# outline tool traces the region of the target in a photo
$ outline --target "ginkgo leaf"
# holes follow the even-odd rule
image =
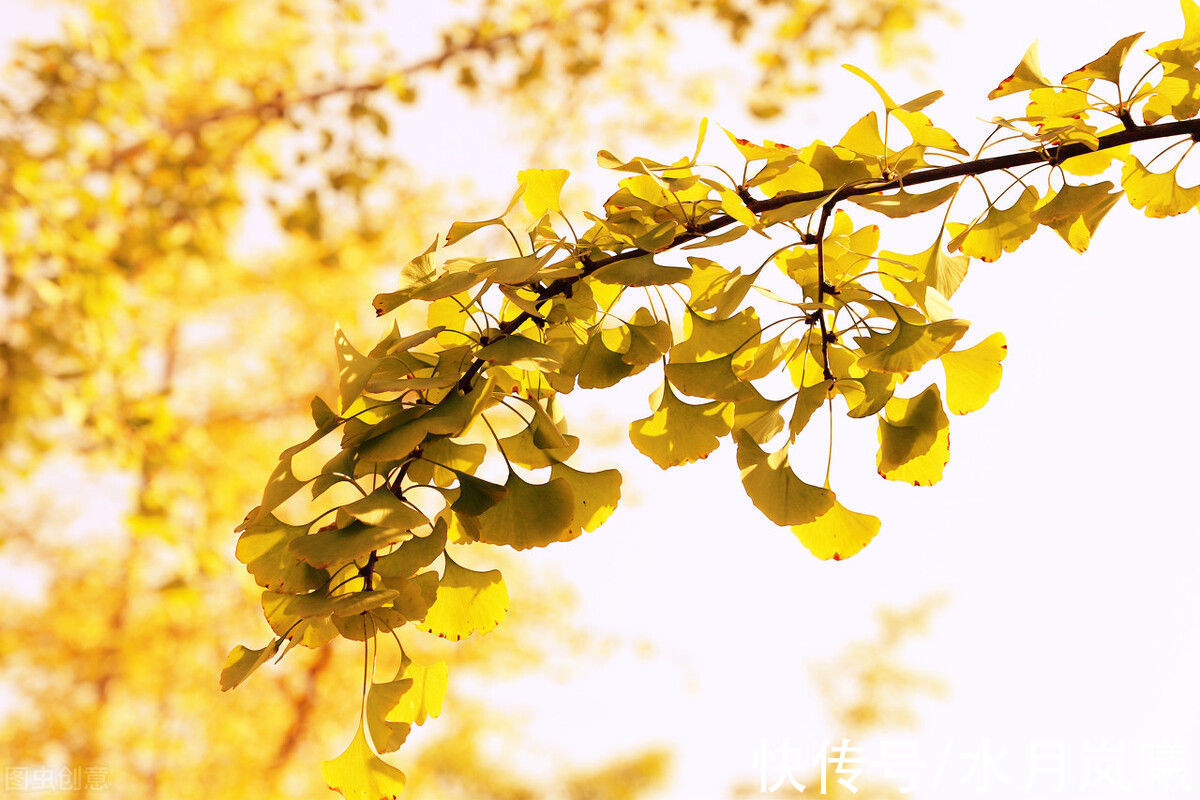
[[[561,462],[551,466],[551,480],[561,479],[569,485],[574,499],[574,506],[570,528],[573,539],[585,531],[593,531],[605,521],[617,507],[621,494],[622,477],[619,471],[611,469],[593,473],[576,470]]]
[[[948,456],[948,419],[944,413],[938,388],[934,383],[914,398],[892,398],[879,418],[878,435],[880,446],[877,457],[877,466],[880,475],[887,479],[928,486],[940,481]]]
[[[896,319],[894,329],[884,336],[885,345],[861,358],[858,363],[862,369],[906,374],[914,372],[931,360],[938,358],[950,350],[969,328],[969,323],[963,320],[953,319],[943,320],[926,325],[908,323],[902,319]]]
[[[918,276],[914,282],[934,288],[943,298],[950,299],[960,286],[968,271],[969,259],[966,255],[951,255],[942,248],[942,233],[926,251],[910,255],[887,251],[881,251],[879,256],[885,262],[880,268],[884,270],[888,269],[887,260],[910,266],[917,272]]]
[[[401,528],[381,528],[368,525],[356,520],[344,528],[310,534],[293,540],[288,548],[299,558],[313,566],[322,569],[340,566],[367,555],[372,551],[393,545],[412,536],[411,530]]]
[[[1040,205],[1029,215],[1032,221],[1049,226],[1054,223],[1077,218],[1106,200],[1113,186],[1111,182],[1105,181],[1094,185],[1065,185],[1057,192],[1044,198]]]
[[[761,326],[754,308],[746,308],[741,312],[725,319],[709,319],[690,310],[685,319],[685,338],[670,349],[671,362],[696,362],[730,354],[742,347],[757,341]]]
[[[739,431],[734,434],[737,445],[737,459],[743,485],[752,502],[768,519],[780,526],[798,525],[813,521],[832,507],[835,495],[827,489],[807,484],[795,475],[788,462],[787,447],[770,454],[763,451],[748,433]]]
[[[928,211],[941,205],[956,194],[959,184],[949,184],[929,192],[914,194],[909,193],[902,189],[888,194],[865,195],[850,197],[850,201],[866,209],[880,213],[890,218],[900,218]]]
[[[321,775],[329,788],[340,793],[347,800],[393,800],[404,791],[406,780],[403,772],[387,763],[372,751],[365,734],[363,725],[360,721],[355,737],[343,753],[334,759],[322,762]]]
[[[237,559],[246,565],[260,587],[287,593],[304,593],[318,588],[324,584],[327,574],[300,560],[289,548],[290,542],[308,534],[308,525],[293,526],[283,523],[272,514],[267,514],[257,522],[246,528],[239,538],[235,552]]]
[[[253,650],[240,645],[233,648],[225,660],[220,677],[221,691],[227,691],[237,686],[259,667],[275,655],[284,639],[274,639],[269,645],[261,649]]]
[[[1016,68],[1013,73],[988,94],[988,99],[992,100],[1008,95],[1032,89],[1051,87],[1050,82],[1043,76],[1038,60],[1037,44],[1035,41],[1029,48]]]
[[[508,545],[518,550],[544,546],[569,536],[575,505],[575,500],[570,484],[564,479],[552,479],[544,484],[532,484],[525,481],[514,472],[510,472],[505,485],[506,493],[501,500],[478,516],[479,540],[488,544]]]
[[[650,398],[655,410],[651,416],[637,420],[630,425],[630,439],[634,446],[662,469],[695,461],[706,457],[719,446],[719,439],[729,433],[733,415],[730,404],[716,401],[695,405],[684,402],[677,397],[667,381]]]
[[[1164,173],[1152,173],[1134,156],[1128,156],[1122,172],[1122,184],[1131,205],[1136,208],[1143,209],[1147,217],[1160,218],[1182,214],[1196,207],[1200,200],[1200,185],[1191,187],[1180,187],[1176,178],[1179,165]]]
[[[379,557],[374,563],[374,573],[386,579],[406,579],[412,577],[422,568],[432,563],[445,549],[447,542],[447,522],[439,518],[435,523],[430,534],[423,537],[414,537],[404,542],[393,552]]]
[[[943,354],[940,359],[945,370],[947,390],[946,405],[953,414],[966,414],[982,408],[999,386],[1002,375],[1001,362],[1006,358],[1007,348],[1004,334],[995,333],[972,347],[959,351],[953,351]]]
[[[819,559],[840,561],[858,553],[877,535],[881,526],[880,520],[874,516],[849,510],[836,498],[833,506],[814,521],[792,527],[792,531],[810,552]]]
[[[740,380],[733,370],[733,354],[721,358],[700,362],[670,363],[664,368],[665,376],[670,383],[684,393],[691,396],[724,401],[733,401],[750,399],[755,395],[752,387]]]
[[[1119,83],[1121,69],[1130,50],[1143,33],[1135,33],[1119,40],[1103,55],[1079,68],[1068,73],[1062,79],[1062,84],[1070,84],[1080,80],[1104,80],[1115,84]]]
[[[459,494],[450,507],[457,513],[478,516],[504,498],[507,493],[505,486],[498,485],[464,472],[454,471],[459,483]]]
[[[560,365],[558,353],[551,347],[541,342],[515,334],[510,334],[481,348],[476,354],[477,358],[491,363],[514,366],[519,369],[532,370],[550,370]]]
[[[626,258],[606,265],[596,270],[592,275],[595,280],[607,284],[636,287],[673,284],[687,279],[691,273],[691,269],[687,267],[669,266],[655,263],[652,254],[646,254],[631,258]]]
[[[508,590],[498,569],[481,572],[465,568],[457,564],[446,554],[445,568],[438,586],[436,600],[418,626],[422,630],[440,637],[457,641],[476,633],[486,633],[495,628],[507,613],[509,602]]]
[[[340,512],[367,525],[383,528],[409,530],[429,524],[429,520],[416,508],[395,496],[387,486],[382,486],[369,494],[340,508]]]
[[[440,716],[448,685],[448,671],[446,663],[441,661],[428,665],[419,664],[405,657],[393,681],[405,684],[392,705],[386,712],[386,720],[390,722],[400,722],[421,725],[430,717]]]
[[[433,572],[425,572],[408,579],[402,579],[387,577],[381,577],[382,584],[387,588],[395,591],[397,595],[392,602],[392,608],[406,621],[419,621],[425,617],[431,605],[435,602],[438,583],[438,576]]]
[[[387,720],[387,713],[397,704],[404,693],[414,682],[410,679],[396,679],[388,682],[373,683],[367,692],[364,713],[367,729],[376,750],[381,754],[394,752],[402,746],[411,730],[411,722],[395,722]]]
[[[740,268],[732,271],[726,269],[715,262],[705,258],[689,257],[688,260],[693,269],[692,274],[685,282],[691,293],[690,308],[698,312],[712,312],[713,319],[727,319],[742,302],[762,270],[743,275]]]
[[[533,279],[546,264],[554,252],[550,251],[541,256],[527,255],[486,262],[471,267],[471,273],[482,275],[497,284],[510,285],[519,285],[527,283]]]
[[[734,415],[731,427],[732,431],[743,431],[760,444],[767,442],[784,429],[785,422],[780,411],[791,399],[771,400],[757,393],[755,397],[734,403]]]
[[[1013,252],[1037,231],[1037,223],[1029,219],[1039,199],[1037,190],[1027,186],[1014,204],[1004,210],[992,205],[983,219],[969,226],[950,222],[946,228],[953,236],[947,247],[951,251],[960,251],[966,255],[993,263],[1005,252]]]
[[[527,169],[518,172],[518,182],[522,190],[521,198],[526,208],[534,219],[538,219],[549,212],[560,212],[560,193],[569,175],[569,171],[564,169]]]

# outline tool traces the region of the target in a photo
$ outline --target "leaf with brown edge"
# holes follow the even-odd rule
[[[877,517],[848,509],[836,498],[833,506],[816,520],[802,525],[792,526],[792,531],[811,553],[822,560],[840,561],[855,555],[871,542],[880,530],[881,522]]]
[[[716,401],[695,405],[684,402],[677,397],[668,382],[664,382],[650,397],[655,410],[651,416],[637,420],[630,425],[630,439],[634,446],[662,469],[689,463],[706,457],[718,447],[720,438],[729,433],[733,415],[730,404]]]
[[[394,800],[404,789],[406,781],[403,772],[387,763],[372,751],[367,741],[362,722],[360,722],[356,735],[343,753],[334,759],[322,762],[321,775],[329,788],[343,795],[346,800]]]
[[[999,85],[988,94],[988,99],[993,100],[1004,96],[1038,88],[1047,88],[1052,85],[1043,75],[1038,62],[1037,44],[1035,41],[1029,48],[1011,75],[1003,80]]]
[[[933,384],[913,398],[892,397],[879,417],[878,434],[880,446],[877,457],[878,472],[883,478],[927,487],[939,481],[948,458],[948,431],[949,421],[943,409],[937,384]]]

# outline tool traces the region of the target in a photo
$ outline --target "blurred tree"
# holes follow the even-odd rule
[[[754,84],[732,86],[763,116],[812,87],[810,68],[864,38],[877,41],[885,55],[912,55],[916,21],[938,7],[924,0],[820,2],[710,0],[554,2],[488,0],[423,10],[415,25],[411,6],[327,0],[98,0],[62,4],[63,36],[15,46],[0,99],[0,386],[0,556],[13,576],[0,629],[1,676],[15,699],[0,721],[0,750],[9,764],[58,764],[107,770],[108,797],[306,796],[317,784],[313,770],[289,765],[324,757],[344,734],[344,711],[355,701],[359,661],[306,652],[301,670],[273,674],[253,691],[215,698],[215,676],[230,640],[250,636],[243,610],[256,590],[230,558],[230,532],[279,448],[309,424],[295,409],[333,375],[294,354],[323,348],[333,319],[396,275],[389,266],[419,247],[436,222],[472,208],[406,157],[407,144],[431,132],[409,128],[447,81],[539,128],[542,141],[573,126],[598,125],[615,134],[632,121],[596,109],[652,109],[640,131],[671,136],[696,111],[685,103],[654,103],[673,80],[667,56],[685,26],[709,25],[750,68]],[[536,793],[524,778],[475,764],[484,715],[464,701],[452,724],[455,747],[426,747],[413,789],[443,796],[514,797]],[[530,668],[551,654],[545,643],[564,632],[561,586],[534,600],[525,592],[518,620],[486,646],[437,653],[455,669]],[[661,778],[665,757],[649,753],[562,780],[577,797],[625,797]],[[690,76],[689,95],[702,104],[711,91]],[[351,331],[365,327],[372,313],[341,322]]]

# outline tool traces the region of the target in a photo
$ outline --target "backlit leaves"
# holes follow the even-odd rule
[[[361,722],[354,738],[343,753],[336,758],[322,763],[321,768],[322,777],[329,787],[343,795],[346,800],[382,800],[395,798],[404,790],[406,779],[402,772],[384,761],[372,751],[367,741]]]
[[[765,453],[747,432],[738,432],[736,436],[738,466],[741,472],[741,479],[748,495],[756,507],[775,524],[782,526],[806,524],[818,518],[833,506],[834,494],[827,489],[811,485],[802,481],[789,466],[786,447],[774,453]]]
[[[1178,165],[1164,173],[1150,172],[1135,156],[1130,156],[1126,161],[1122,174],[1122,184],[1131,205],[1143,210],[1147,217],[1164,217],[1182,214],[1196,207],[1200,200],[1200,186],[1180,187],[1177,180]]]
[[[443,574],[438,585],[436,599],[419,625],[420,629],[440,637],[458,641],[475,633],[486,633],[495,628],[508,612],[509,598],[507,588],[498,570],[476,571],[460,566],[447,555]]]
[[[696,405],[684,402],[676,396],[669,383],[665,383],[651,396],[651,402],[656,404],[654,413],[649,417],[635,421],[630,426],[630,439],[636,448],[663,469],[692,462],[706,457],[718,447],[720,438],[728,434],[732,423],[732,407],[727,403],[715,401]]]

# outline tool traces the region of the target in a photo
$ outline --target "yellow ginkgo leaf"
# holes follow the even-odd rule
[[[994,263],[1004,252],[1013,252],[1036,232],[1037,224],[1028,218],[1037,204],[1039,196],[1035,188],[1027,186],[1014,204],[1004,210],[992,205],[983,219],[969,226],[957,223],[949,223],[947,228],[953,236],[947,247],[951,252],[960,251],[967,256]]]
[[[252,673],[277,653],[283,638],[273,640],[268,646],[254,651],[241,645],[235,646],[228,655],[223,666],[220,678],[220,684],[222,691],[228,691],[241,683]]]
[[[706,457],[719,446],[719,439],[729,433],[733,415],[730,404],[716,401],[695,405],[684,402],[676,396],[669,383],[665,382],[651,397],[651,403],[655,405],[655,412],[649,417],[638,420],[630,424],[630,440],[636,448],[663,469],[695,461]]]
[[[858,360],[858,366],[865,370],[880,371],[905,374],[914,372],[931,360],[938,358],[949,350],[968,331],[969,323],[963,320],[953,319],[943,320],[926,325],[914,324],[897,319],[893,330],[884,336],[884,345]]]
[[[405,657],[393,681],[372,684],[367,695],[365,711],[367,726],[376,749],[381,753],[392,752],[402,745],[412,725],[421,725],[430,717],[437,717],[440,713],[447,689],[448,675],[445,662],[438,662],[428,666],[421,665]]]
[[[367,555],[372,551],[381,549],[412,537],[411,531],[403,528],[383,528],[371,526],[355,520],[344,528],[314,533],[293,540],[288,548],[299,558],[309,564],[320,569],[340,566]]]
[[[1166,173],[1155,173],[1148,170],[1136,156],[1130,156],[1126,161],[1122,173],[1122,184],[1131,205],[1144,211],[1147,217],[1160,218],[1182,214],[1196,207],[1200,200],[1200,185],[1191,187],[1180,187],[1176,179],[1178,165]]]
[[[411,538],[403,543],[394,551],[377,559],[374,566],[375,573],[385,580],[390,579],[401,580],[411,578],[422,568],[432,563],[445,549],[447,542],[447,522],[440,517],[435,523],[432,532],[427,536]]]
[[[879,417],[878,435],[880,446],[877,457],[878,474],[887,479],[927,486],[940,481],[948,456],[948,420],[943,409],[939,390],[935,383],[913,398],[893,397],[886,405],[884,414]]]
[[[595,530],[612,514],[620,501],[622,477],[619,471],[610,469],[594,473],[576,470],[561,462],[551,465],[551,480],[561,479],[570,486],[574,499],[574,509],[567,536],[560,539],[575,538],[583,532]]]
[[[691,311],[686,314],[684,326],[684,338],[670,349],[671,362],[696,362],[730,354],[739,348],[751,345],[757,341],[761,327],[757,314],[753,308],[747,308],[733,316],[723,319],[710,319]]]
[[[394,800],[404,789],[406,781],[403,772],[387,763],[373,752],[368,744],[363,726],[360,722],[356,735],[344,752],[335,759],[321,762],[321,775],[329,788],[343,795],[346,800]]]
[[[833,506],[814,521],[801,525],[792,526],[792,531],[810,552],[819,559],[839,561],[855,555],[871,542],[881,528],[881,522],[877,517],[849,510],[836,499]]]
[[[789,465],[787,457],[787,447],[770,454],[763,451],[745,430],[734,433],[737,444],[737,460],[744,488],[754,505],[775,524],[783,526],[804,524],[813,521],[832,507],[835,495],[827,489],[807,484],[797,477]]]
[[[1050,83],[1043,75],[1039,65],[1037,43],[1031,45],[1014,71],[1010,76],[1001,81],[999,85],[989,93],[988,99],[993,99],[1031,89],[1051,87]]]
[[[940,358],[945,371],[947,390],[947,407],[954,414],[966,414],[982,408],[999,386],[1002,375],[1001,363],[1006,357],[1007,347],[1003,333],[996,333],[977,344],[964,350],[945,353]]]
[[[551,480],[544,484],[530,484],[511,471],[505,484],[506,493],[499,501],[478,516],[479,540],[488,544],[508,545],[518,550],[544,546],[557,541],[564,541],[570,538],[571,523],[574,516],[575,500],[570,483],[560,478]]]
[[[560,212],[560,196],[562,188],[570,172],[564,169],[528,169],[518,172],[518,182],[522,192],[522,200],[526,208],[535,219],[539,219],[548,212]]]
[[[1121,39],[1117,42],[1103,55],[1064,76],[1062,80],[1062,84],[1069,84],[1079,80],[1092,79],[1104,80],[1115,84],[1119,82],[1121,68],[1130,50],[1143,33],[1135,33]]]
[[[509,594],[500,572],[496,570],[481,572],[465,568],[457,564],[446,554],[445,568],[437,589],[436,599],[418,626],[422,630],[440,637],[457,641],[476,633],[486,633],[495,628],[508,612]]]

